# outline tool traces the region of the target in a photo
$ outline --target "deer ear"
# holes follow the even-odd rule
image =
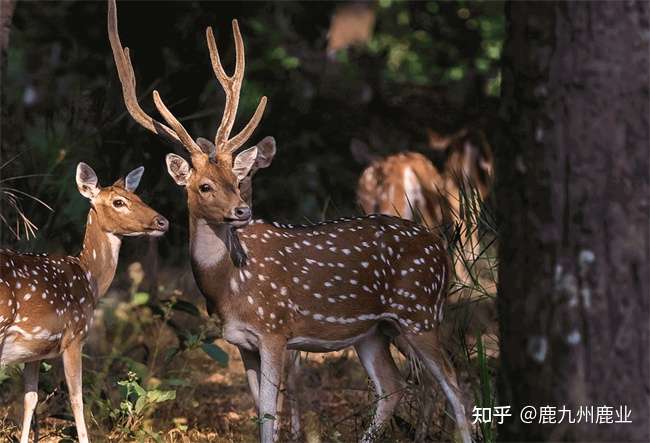
[[[443,152],[447,150],[451,145],[453,141],[454,136],[446,136],[438,132],[431,129],[430,127],[426,129],[427,134],[428,142],[429,147],[433,150]]]
[[[356,162],[363,166],[368,165],[381,158],[377,155],[372,153],[370,147],[365,143],[359,139],[353,138],[350,142],[350,150],[352,155]]]
[[[256,169],[262,169],[268,167],[271,163],[276,153],[276,142],[274,138],[270,136],[263,138],[257,145],[258,151],[256,159],[255,164]]]
[[[77,167],[76,172],[76,180],[79,192],[85,197],[91,199],[97,196],[100,190],[98,184],[98,179],[96,174],[92,168],[88,165],[86,163],[80,162]]]
[[[124,188],[130,192],[134,192],[138,186],[142,177],[144,171],[144,167],[140,166],[132,171],[125,177],[124,182]]]
[[[166,156],[166,161],[168,172],[177,184],[181,186],[186,186],[192,173],[192,168],[186,160],[179,156],[171,153]]]
[[[233,166],[233,170],[238,180],[242,180],[243,178],[247,176],[256,160],[258,153],[258,149],[256,145],[243,151],[236,156]]]

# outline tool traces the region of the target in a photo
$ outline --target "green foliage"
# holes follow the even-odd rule
[[[496,404],[496,400],[494,388],[494,376],[488,364],[488,360],[481,335],[477,334],[476,340],[477,346],[477,368],[479,379],[478,388],[474,388],[474,397],[477,407],[482,408],[493,408]],[[492,443],[496,441],[495,430],[492,423],[479,423],[479,427],[482,437],[483,443]]]
[[[267,413],[260,418],[259,416],[251,417],[251,419],[256,425],[260,426],[264,423],[269,421],[273,421],[277,419],[275,416]]]
[[[377,13],[377,29],[367,48],[370,53],[385,58],[384,77],[390,81],[422,85],[450,85],[478,75],[486,77],[486,83],[492,83],[499,74],[499,61],[504,33],[504,26],[500,2],[448,2],[430,1],[417,5],[406,2],[380,1]],[[485,91],[490,96],[498,96],[499,90],[493,86]]]
[[[143,441],[148,438],[152,438],[156,441],[162,441],[161,436],[144,426],[144,422],[146,417],[146,413],[154,408],[157,404],[176,399],[176,391],[172,390],[146,389],[139,384],[137,374],[133,372],[129,372],[126,379],[118,381],[117,384],[120,388],[121,396],[122,400],[117,408],[113,408],[109,411],[109,415],[113,422],[113,434],[119,433],[119,440],[130,440]]]
[[[210,343],[203,343],[201,346],[204,352],[221,365],[221,366],[226,367],[228,363],[229,358],[227,353],[223,351],[220,347],[214,344]]]
[[[197,329],[188,326],[181,316],[198,317],[200,312],[191,303],[178,299],[176,290],[171,297],[158,299],[145,292],[133,292],[127,302],[119,302],[115,305],[109,300],[102,300],[102,317],[107,336],[108,348],[94,364],[85,364],[85,401],[87,409],[91,411],[96,426],[105,430],[107,437],[112,441],[163,441],[163,435],[154,428],[150,418],[163,403],[176,399],[180,392],[193,392],[193,387],[187,377],[187,355],[205,346],[206,342],[214,339],[215,335],[209,329],[210,322],[201,321]],[[178,345],[171,347],[168,343],[170,330]],[[215,346],[209,350],[217,357],[220,349]],[[182,433],[186,427],[181,424],[176,427],[176,431]],[[227,365],[227,358],[221,358],[220,364]]]
[[[0,367],[0,386],[6,381],[11,379],[12,377],[11,376],[9,367],[5,366],[1,366],[3,367]]]
[[[132,307],[133,306],[139,306],[147,304],[150,298],[148,293],[142,292],[138,292],[133,294],[131,302]]]

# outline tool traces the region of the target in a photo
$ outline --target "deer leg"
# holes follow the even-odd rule
[[[463,404],[460,395],[460,390],[455,371],[444,352],[439,345],[436,331],[430,331],[425,333],[415,334],[407,334],[403,337],[410,346],[410,350],[419,358],[423,365],[434,379],[438,382],[452,408],[462,443],[471,443],[470,429]]]
[[[88,443],[88,439],[87,430],[85,422],[83,410],[82,387],[82,345],[80,341],[74,340],[63,353],[63,359],[64,371],[72,409],[75,421],[79,443]]]
[[[23,422],[20,443],[29,443],[29,436],[32,422],[32,418],[38,402],[38,382],[40,361],[26,363],[25,365],[23,373],[25,389],[24,398],[24,405]]]
[[[258,352],[252,351],[239,347],[239,349],[246,372],[247,381],[255,403],[256,408],[259,409],[259,393],[260,385],[259,381],[260,367],[260,355]]]
[[[289,403],[291,428],[290,430],[292,439],[298,440],[301,432],[300,411],[298,396],[298,378],[300,371],[300,351],[287,351],[287,367],[285,372],[286,376],[286,395]]]
[[[435,399],[431,396],[422,396],[422,393],[418,392],[421,403],[421,407],[418,413],[414,442],[425,441],[429,430],[429,422],[432,415],[435,404]],[[420,359],[416,356],[409,343],[404,338],[402,334],[393,338],[393,343],[404,357],[410,360],[417,359],[415,363],[419,363]],[[410,363],[415,379],[419,386],[432,386],[434,382],[431,378],[428,371],[421,371],[414,365]]]
[[[390,353],[390,339],[379,332],[364,338],[355,345],[355,349],[363,366],[373,383],[378,399],[375,412],[371,423],[361,439],[362,442],[374,441],[379,435],[386,421],[390,419],[403,394],[404,384],[402,377]]]
[[[291,416],[291,430],[292,436],[297,436],[300,432],[300,419],[298,405],[295,396],[297,389],[295,380],[299,366],[299,357],[300,355],[298,351],[289,351],[287,354],[287,370],[285,373],[285,383]],[[244,364],[249,387],[253,396],[256,407],[259,409],[259,394],[260,384],[259,380],[260,374],[260,354],[254,351],[250,351],[243,348],[239,348],[240,353]],[[281,415],[284,396],[281,390],[278,394],[278,416]],[[275,420],[276,428],[279,428],[280,420]],[[279,429],[276,429],[274,435],[278,435]]]
[[[260,435],[261,443],[272,443],[276,438],[275,431],[280,429],[274,423],[278,421],[277,412],[277,405],[279,389],[282,378],[286,342],[284,338],[275,337],[272,339],[268,339],[260,344],[260,357],[261,369],[260,374],[259,407],[258,411],[260,422]]]

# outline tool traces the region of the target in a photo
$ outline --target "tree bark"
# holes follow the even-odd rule
[[[506,7],[508,37],[504,51],[501,117],[505,133],[496,155],[497,178],[496,193],[500,225],[500,275],[498,302],[502,350],[499,383],[499,404],[512,406],[513,417],[500,428],[499,440],[536,441],[650,441],[650,367],[649,360],[650,220],[649,77],[650,2],[510,2]],[[629,424],[566,423],[544,424],[522,424],[518,411],[526,405],[557,407],[556,421],[563,405],[572,410],[574,420],[580,406],[594,406],[594,423],[598,406],[627,407],[631,412]]]
[[[13,14],[15,7],[15,0],[0,0],[0,118],[5,118],[4,102],[5,96],[5,87],[4,76],[6,72],[6,54],[9,43],[9,38]],[[2,166],[5,160],[5,149],[1,123],[0,125],[0,166]],[[5,227],[0,225],[0,244],[4,244],[3,234]],[[3,199],[0,197],[0,214],[3,214]],[[3,168],[0,168],[0,181],[3,177]]]
[[[4,57],[4,53],[8,47],[9,41],[9,37],[12,19],[15,6],[15,0],[0,0],[0,49]]]

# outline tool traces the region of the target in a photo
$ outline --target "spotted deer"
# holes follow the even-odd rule
[[[241,132],[231,138],[244,70],[244,46],[237,22],[233,20],[236,54],[235,73],[230,77],[223,71],[211,28],[206,34],[213,70],[226,95],[225,110],[213,143],[205,139],[193,140],[154,90],[154,103],[167,124],[154,120],[138,105],[133,72],[128,50],[122,47],[118,34],[115,1],[109,0],[108,32],[126,106],[133,118],[145,128],[187,150],[191,158],[189,162],[175,153],[166,156],[167,169],[174,181],[185,189],[189,211],[191,267],[209,311],[222,319],[224,338],[239,348],[260,418],[260,441],[268,443],[276,438],[275,416],[285,357],[288,351],[328,352],[354,346],[379,396],[374,416],[362,440],[371,441],[391,416],[404,391],[404,382],[388,350],[391,341],[406,355],[419,360],[439,383],[451,404],[463,442],[470,442],[469,430],[455,374],[438,341],[438,330],[447,293],[450,264],[441,237],[412,222],[382,215],[343,219],[312,225],[295,226],[251,221],[251,207],[243,200],[238,186],[254,165],[259,150],[255,146],[233,155],[246,141],[260,121],[267,100],[263,97],[254,115]]]
[[[4,250],[0,250],[0,365],[25,363],[24,373],[25,391],[21,443],[28,443],[32,418],[38,399],[38,381],[40,361],[61,355],[79,441],[83,443],[89,441],[84,419],[82,397],[82,348],[92,323],[93,313],[99,299],[107,291],[115,274],[122,237],[143,235],[160,236],[168,230],[168,221],[140,200],[135,192],[145,168],[137,168],[111,186],[100,187],[95,173],[90,166],[80,162],[76,172],[76,181],[80,193],[90,200],[91,207],[88,215],[82,249],[78,256],[59,256],[47,254],[27,254]]]
[[[465,211],[471,205],[464,199],[471,194],[471,188],[476,191],[475,197],[482,201],[487,197],[492,179],[492,151],[482,132],[463,129],[449,136],[444,136],[429,130],[429,147],[434,150],[443,151],[446,157],[443,168],[439,169],[424,155],[414,152],[405,152],[374,160],[362,173],[357,183],[357,201],[365,213],[379,213],[398,216],[406,219],[419,221],[430,227],[444,226],[448,228],[459,227],[461,238],[462,257],[471,262],[478,257],[480,248],[478,231],[475,226],[466,226],[467,215]],[[459,281],[464,282],[468,278],[466,263],[459,257],[456,261],[455,271]]]

